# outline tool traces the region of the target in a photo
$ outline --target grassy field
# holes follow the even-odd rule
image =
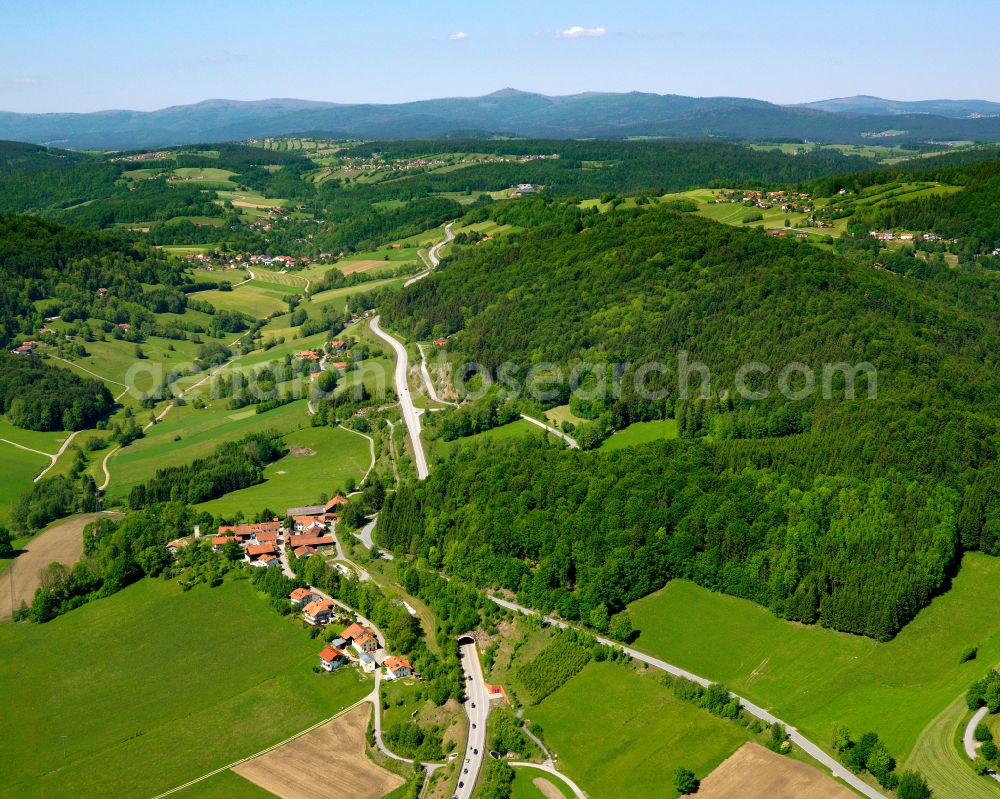
[[[281,298],[286,294],[293,293],[278,286],[271,288],[255,284],[255,280],[226,291],[212,290],[197,293],[197,298],[208,302],[218,310],[233,310],[245,313],[255,318],[263,318],[274,312],[286,309],[288,304]]]
[[[53,454],[57,452],[62,443],[69,434],[64,431],[34,431],[20,428],[11,423],[5,416],[0,415],[0,439],[5,439],[29,448]]]
[[[711,592],[684,581],[674,581],[660,591],[633,604],[630,611],[639,634],[637,647],[709,678],[721,681],[795,725],[821,745],[829,746],[832,724],[841,722],[857,733],[876,730],[899,761],[906,759],[925,727],[966,690],[969,684],[1000,659],[1000,619],[994,611],[1000,601],[1000,560],[969,552],[949,592],[933,600],[893,641],[886,643],[779,620],[762,607],[746,601]],[[975,645],[980,648],[977,661],[959,663],[962,650]]]
[[[512,799],[547,799],[546,795],[533,784],[533,780],[538,779],[544,780],[556,788],[562,796],[568,799],[574,799],[574,793],[562,781],[550,774],[539,769],[528,767],[518,767],[515,771],[516,776],[513,784]]]
[[[995,799],[1000,791],[996,783],[975,774],[962,748],[961,737],[970,716],[964,697],[958,697],[925,728],[911,754],[907,765],[917,768],[924,774],[938,799]]]
[[[109,500],[116,501],[126,496],[131,487],[154,476],[157,469],[189,463],[195,459],[210,454],[221,442],[237,439],[251,432],[270,430],[286,433],[308,426],[305,400],[300,400],[262,414],[257,414],[252,406],[237,410],[228,410],[223,400],[212,407],[199,410],[190,405],[175,407],[162,422],[156,425],[142,438],[122,449],[111,458],[108,465],[112,478],[108,491]]]
[[[340,428],[330,427],[308,427],[288,434],[284,439],[291,453],[265,468],[266,481],[261,484],[229,494],[198,506],[214,515],[231,518],[237,510],[249,514],[268,508],[282,515],[288,506],[311,504],[318,501],[323,493],[329,498],[346,486],[348,478],[359,482],[370,466],[369,442],[359,435]]]
[[[679,765],[690,768],[701,779],[749,739],[749,733],[734,722],[723,720],[678,699],[654,677],[641,675],[620,665],[605,662],[588,664],[583,671],[535,707],[528,709],[526,716],[542,725],[547,746],[559,757],[559,769],[576,781],[593,799],[632,796],[676,797],[670,776]]]
[[[149,374],[153,371],[167,373],[180,364],[192,364],[200,347],[189,340],[174,340],[151,336],[138,346],[145,357],[140,359],[136,356],[136,343],[110,338],[104,341],[83,342],[89,356],[76,359],[69,364],[62,361],[55,361],[56,365],[72,369],[87,377],[100,376],[115,397],[121,392],[124,384],[133,385],[140,392],[152,389],[155,383]],[[128,378],[130,372],[136,377],[133,381]]]
[[[230,179],[238,173],[225,169],[206,167],[206,168],[188,167],[173,169],[174,178],[172,182],[181,184],[192,183],[203,185],[207,188],[220,188],[227,189],[234,188],[236,184]]]
[[[473,444],[478,445],[483,442],[492,440],[501,441],[527,435],[550,435],[537,426],[523,419],[519,419],[511,423],[470,436],[449,441],[435,439],[431,442],[432,456],[437,457],[445,457],[454,449],[465,444]],[[553,435],[552,440],[556,440]]]
[[[571,412],[568,404],[551,408],[544,412],[549,424],[556,427],[560,427],[563,422],[567,421],[577,426],[588,421],[577,416]]]
[[[21,496],[31,489],[32,482],[35,476],[50,463],[50,459],[35,453],[24,451],[0,441],[0,525],[7,523],[11,511]]]
[[[283,207],[289,204],[288,199],[276,198],[267,198],[258,193],[252,192],[224,191],[217,192],[220,202],[230,201],[235,207],[252,208],[260,208],[264,209],[276,207]]]
[[[228,770],[194,785],[177,794],[178,799],[273,799],[274,795],[240,776],[232,771]]]
[[[676,420],[669,419],[665,420],[635,423],[622,430],[615,433],[602,444],[600,448],[608,450],[624,448],[658,440],[676,438],[678,434]]]
[[[404,277],[397,277],[370,281],[352,286],[326,290],[312,295],[311,302],[316,305],[333,304],[338,310],[343,311],[347,306],[348,299],[353,296],[359,296],[374,290],[390,286],[401,285],[408,278]]]
[[[5,706],[0,725],[5,746],[5,766],[0,777],[0,796],[24,798],[60,796],[146,798],[281,740],[353,703],[368,690],[351,669],[319,677],[312,672],[318,645],[255,594],[247,581],[229,582],[215,589],[199,586],[185,594],[174,581],[145,580],[112,597],[94,602],[44,625],[0,624],[0,684]]]

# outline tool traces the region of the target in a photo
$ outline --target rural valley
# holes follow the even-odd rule
[[[10,80],[0,90],[20,110],[0,113],[0,741],[0,799],[597,799],[694,796],[715,799],[987,799],[1000,796],[1000,108],[994,100],[885,100],[867,95],[806,103],[623,90],[637,81],[623,66],[621,91],[546,94],[511,90],[405,103],[366,82],[377,102],[210,100],[143,111],[37,110]],[[647,47],[640,37],[609,26],[538,28],[518,45],[534,59],[545,48]],[[224,50],[196,62],[205,77],[248,65],[245,54]],[[152,97],[170,83],[168,70],[134,59]],[[393,54],[393,82],[433,74],[414,45],[412,76]],[[469,49],[477,36],[458,29],[433,46]],[[401,8],[385,29],[423,24]],[[141,33],[154,51],[165,34],[152,25]],[[179,67],[176,84],[202,91]]]

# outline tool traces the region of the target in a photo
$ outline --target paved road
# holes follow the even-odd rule
[[[566,442],[569,448],[575,449],[579,449],[579,445],[573,438],[559,430],[539,420],[524,414],[520,414],[521,418],[545,430]]]
[[[460,657],[466,681],[465,685],[467,697],[465,707],[470,726],[467,746],[460,768],[459,783],[454,796],[458,799],[470,799],[483,762],[486,756],[486,725],[489,708],[489,698],[475,643],[465,643],[460,646]]]
[[[381,329],[379,325],[381,315],[376,315],[371,319],[370,328],[377,336],[390,343],[396,355],[396,360],[394,381],[404,420],[408,430],[414,454],[418,478],[423,481],[428,476],[429,471],[424,450],[420,436],[421,425],[419,415],[413,402],[407,379],[409,363],[407,350],[402,343]]]
[[[870,799],[888,799],[886,796],[860,779],[846,767],[806,738],[794,727],[789,725],[763,708],[738,695],[733,694],[750,714],[769,724],[781,723],[785,726],[790,741],[831,772],[833,776],[842,780],[858,792]],[[618,648],[624,651],[634,659],[664,671],[672,675],[691,680],[707,687],[711,681],[667,662],[598,635],[597,639],[600,643]],[[497,604],[510,610],[527,615],[537,615],[535,611],[497,597],[489,597]],[[546,621],[562,628],[571,627],[566,622],[546,617]]]
[[[428,255],[424,260],[428,267],[428,269],[404,282],[404,287],[407,287],[417,282],[427,276],[440,262],[440,253],[442,248],[453,240],[454,236],[452,232],[452,222],[445,226],[445,238],[429,250]],[[421,258],[425,257],[421,253]]]
[[[970,760],[976,760],[978,755],[977,751],[981,744],[975,740],[974,733],[977,726],[988,714],[988,707],[984,706],[977,711],[970,720],[966,727],[963,737],[963,743],[965,752]],[[988,775],[1000,783],[1000,774],[990,768]]]
[[[988,713],[988,708],[984,706],[978,710],[970,720],[964,732],[963,741],[965,752],[969,759],[974,760],[977,758],[977,752],[978,744],[975,740],[974,733],[976,727]]]

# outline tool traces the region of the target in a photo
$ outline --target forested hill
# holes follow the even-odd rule
[[[5,346],[18,334],[33,335],[43,323],[43,315],[35,304],[35,300],[50,299],[49,311],[69,320],[91,316],[111,322],[137,324],[151,322],[154,311],[182,311],[187,299],[177,288],[182,282],[182,267],[153,251],[111,234],[84,231],[29,216],[0,214],[0,328],[0,346]],[[157,287],[145,291],[142,283]],[[107,289],[107,297],[97,291],[101,288]]]
[[[751,230],[726,227],[659,207],[592,215],[572,207],[525,203],[489,211],[508,221],[538,213],[535,229],[460,250],[429,278],[385,302],[382,316],[417,339],[451,335],[447,351],[453,362],[477,361],[493,373],[503,364],[660,361],[675,370],[660,383],[669,396],[655,402],[634,395],[626,369],[621,394],[602,401],[569,399],[571,410],[592,421],[576,430],[585,446],[635,421],[676,416],[682,442],[618,454],[478,449],[438,465],[425,485],[392,498],[379,523],[383,545],[439,558],[483,584],[511,588],[541,607],[586,616],[602,596],[612,612],[677,575],[766,605],[780,615],[885,639],[891,636],[942,588],[963,547],[1000,554],[1000,496],[996,462],[1000,443],[1000,384],[995,367],[1000,345],[1000,283],[993,275],[949,269],[942,260],[914,260],[907,276],[876,270],[864,255],[850,259]],[[820,377],[823,363],[868,361],[878,367],[877,398],[869,399],[862,383],[855,398],[787,400],[775,391],[777,370],[791,361],[807,364]],[[679,400],[675,375],[680,351],[712,369],[712,391],[708,399]],[[772,370],[757,388],[771,389],[766,400],[746,400],[732,394],[734,369],[749,361],[765,362]],[[560,385],[548,405],[566,402],[568,387]]]
[[[1000,416],[1000,383],[993,367],[1000,342],[996,310],[1000,305],[1000,281],[913,261],[926,268],[923,279],[904,279],[872,268],[872,262],[856,262],[789,239],[774,239],[761,231],[725,226],[658,206],[600,214],[531,200],[487,211],[502,220],[527,220],[535,209],[544,222],[533,229],[494,242],[463,248],[427,279],[388,299],[383,314],[417,339],[454,335],[448,348],[494,372],[502,363],[550,361],[568,365],[582,359],[619,362],[673,361],[681,350],[710,366],[719,390],[730,384],[737,365],[756,359],[778,367],[792,361],[802,361],[818,369],[825,361],[872,362],[879,368],[879,395],[887,400],[919,394],[929,406],[964,406]]]
[[[824,177],[875,168],[872,161],[858,156],[845,156],[834,150],[818,150],[794,156],[775,151],[762,151],[731,143],[712,141],[623,141],[500,140],[433,142],[418,141],[361,143],[345,150],[344,156],[370,156],[377,153],[387,158],[418,157],[433,152],[481,152],[504,156],[559,156],[534,160],[485,163],[458,170],[415,176],[396,182],[396,188],[407,191],[454,191],[468,188],[498,190],[523,182],[542,184],[548,194],[590,197],[606,192],[655,195],[707,185],[725,187],[806,185]],[[384,185],[375,190],[391,192],[393,185]]]
[[[0,140],[0,174],[15,172],[27,172],[45,169],[56,169],[78,163],[89,157],[81,153],[14,141],[8,141]]]

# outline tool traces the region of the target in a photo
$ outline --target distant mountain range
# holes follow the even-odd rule
[[[310,134],[344,138],[428,138],[501,135],[550,138],[597,138],[652,137],[809,140],[845,143],[895,143],[935,140],[1000,140],[1000,103],[977,100],[934,100],[907,102],[860,96],[784,106],[753,99],[729,97],[700,98],[646,93],[588,93],[566,96],[549,96],[506,89],[483,97],[438,99],[395,104],[342,104],[289,99],[250,101],[212,100],[148,112],[113,110],[89,113],[24,114],[0,111],[0,138],[68,148],[129,149],[296,134]]]

